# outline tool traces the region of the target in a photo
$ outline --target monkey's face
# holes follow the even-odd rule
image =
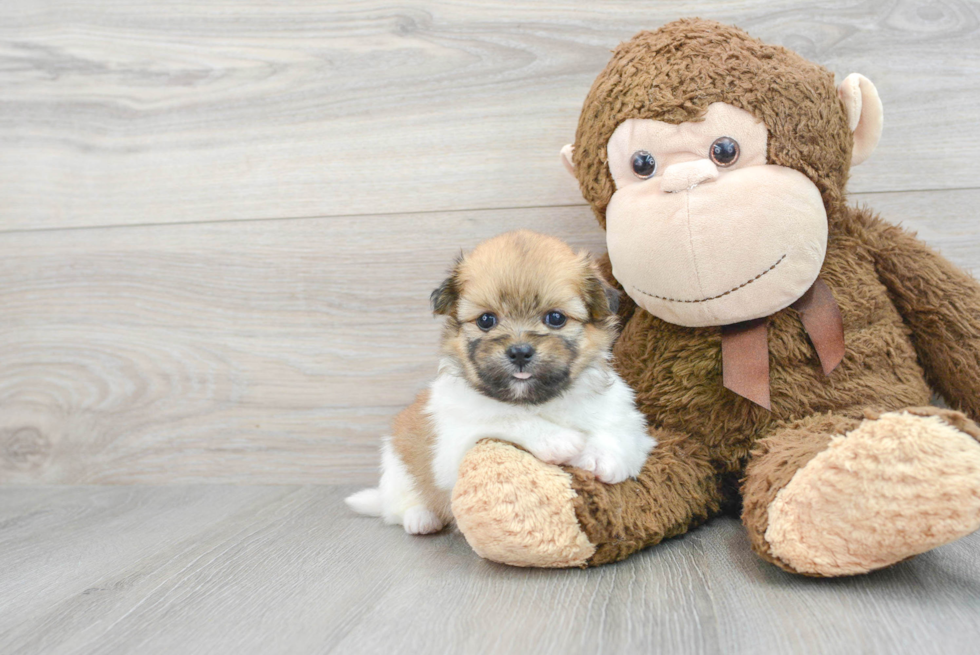
[[[767,164],[767,127],[747,111],[721,102],[710,104],[703,121],[674,124],[648,119],[628,119],[619,125],[607,143],[608,163],[616,188],[606,210],[607,245],[615,277],[638,304],[652,314],[673,323],[692,327],[729,324],[773,314],[801,297],[817,278],[825,255],[828,231],[826,211],[818,188],[808,177],[790,168]]]

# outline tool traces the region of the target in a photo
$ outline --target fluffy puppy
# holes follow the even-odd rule
[[[446,316],[438,375],[429,388],[395,418],[392,436],[383,441],[381,486],[351,495],[346,503],[360,513],[379,516],[413,534],[436,532],[452,520],[449,500],[463,456],[482,438],[495,438],[515,443],[545,462],[568,465],[593,472],[599,480],[612,484],[638,474],[655,442],[647,433],[645,418],[635,407],[633,392],[609,365],[611,346],[616,334],[618,294],[603,281],[592,259],[557,239],[524,230],[491,238],[457,261],[451,275],[431,295],[434,313]]]

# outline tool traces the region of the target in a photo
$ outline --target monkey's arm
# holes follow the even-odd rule
[[[497,441],[483,441],[468,453],[459,470],[459,478],[453,490],[452,508],[458,526],[474,550],[486,559],[518,566],[553,567],[592,566],[623,559],[635,551],[684,532],[720,511],[726,497],[725,483],[714,466],[711,449],[681,434],[650,428],[650,432],[658,441],[637,478],[614,484],[600,483],[591,473],[548,465],[508,444]]]
[[[862,213],[866,240],[874,257],[878,275],[887,288],[893,301],[913,334],[913,343],[930,385],[944,397],[954,408],[962,410],[975,420],[980,419],[980,283],[903,229]]]
[[[658,442],[646,461],[639,475],[618,484],[608,485],[577,469],[570,469],[575,496],[573,502],[579,523],[596,550],[588,561],[589,566],[623,560],[632,553],[683,533],[720,512],[725,500],[725,485],[714,464],[711,449],[686,435],[652,427],[649,432]]]

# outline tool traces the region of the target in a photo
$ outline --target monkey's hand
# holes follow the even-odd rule
[[[560,467],[545,463],[528,452],[501,441],[485,440],[469,451],[459,470],[459,479],[453,490],[452,510],[458,526],[470,545],[481,557],[516,566],[549,567],[568,567],[585,566],[596,549],[580,525],[573,505],[576,494],[571,475]]]

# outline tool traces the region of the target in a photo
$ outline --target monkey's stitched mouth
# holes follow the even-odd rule
[[[754,277],[727,291],[713,296],[700,299],[681,299],[671,298],[649,293],[632,285],[633,289],[645,295],[653,298],[671,302],[684,303],[700,303],[705,302],[723,297],[749,285],[758,280],[773,270],[784,260],[787,255],[783,254],[775,263],[765,270]]]

